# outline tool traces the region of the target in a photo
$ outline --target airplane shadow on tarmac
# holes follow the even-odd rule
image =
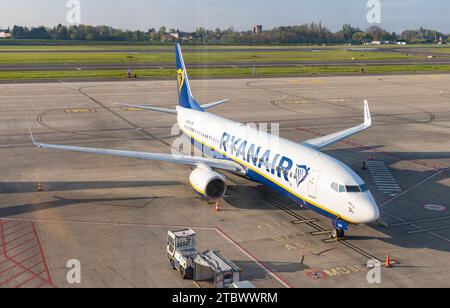
[[[184,185],[184,183],[177,181],[88,181],[84,182],[80,181],[81,182],[42,182],[41,184],[46,192],[61,191],[88,190],[103,189],[126,188],[151,187],[166,186]],[[0,182],[0,194],[8,194],[27,193],[36,192],[38,189],[38,182]]]
[[[86,203],[99,203],[113,206],[134,207],[143,207],[153,200],[165,197],[140,197],[132,198],[128,197],[120,198],[104,198],[74,199],[64,198],[55,196],[53,201],[49,201],[17,205],[9,207],[0,208],[0,218],[4,218],[16,215],[39,211],[54,208],[67,206],[75,204]],[[88,190],[123,188],[139,188],[165,186],[170,186],[183,185],[183,183],[178,181],[107,181],[104,182],[97,181],[93,182],[46,182],[40,183],[45,192],[60,192],[65,191]],[[0,194],[4,195],[9,194],[31,193],[38,191],[38,184],[33,182],[0,182]],[[123,205],[124,202],[128,205]]]
[[[264,270],[253,261],[237,261],[233,260],[233,263],[237,265],[240,268],[245,270],[241,275],[241,280],[251,280],[262,279],[267,278],[267,274],[265,270]],[[267,267],[274,273],[296,273],[301,271],[310,269],[310,267],[301,263],[300,259],[298,263],[292,262],[281,262],[263,261],[259,261]]]
[[[141,205],[137,206],[125,206],[132,208],[141,208],[147,205],[152,201],[156,199],[161,199],[167,197],[147,197],[125,198],[102,198],[80,199],[68,199],[56,196],[54,196],[54,200],[35,203],[22,204],[4,208],[0,208],[0,219],[12,216],[17,215],[40,211],[48,209],[54,209],[60,207],[62,207],[79,204],[100,203],[104,205],[117,206],[114,202],[132,202],[139,201]]]

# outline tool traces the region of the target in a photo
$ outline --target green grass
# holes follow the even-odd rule
[[[120,70],[96,70],[80,71],[69,70],[65,71],[0,71],[0,80],[40,79],[88,78],[125,78],[125,73]],[[257,72],[259,76],[289,76],[296,75],[301,76],[322,74],[320,75],[349,74],[359,73],[359,67],[351,66],[324,66],[322,67],[276,67],[258,68]],[[423,72],[450,72],[450,65],[431,66],[429,65],[406,65],[402,66],[375,66],[366,68],[366,74],[400,73]],[[191,77],[243,77],[252,75],[252,69],[246,68],[228,68],[224,69],[218,68],[197,68],[188,70]],[[175,80],[176,76],[174,70],[162,69],[139,69],[134,71],[139,77],[152,77],[156,78],[169,77]]]
[[[304,51],[288,52],[220,52],[198,53],[185,53],[185,59],[187,63],[194,62],[208,63],[221,62],[253,62],[255,58],[259,62],[279,62],[302,61],[336,61],[349,60],[360,61],[362,54],[365,60],[410,59],[415,57],[410,57],[400,54],[376,52],[360,52],[341,50],[322,50],[315,52]],[[41,52],[30,52],[24,53],[6,52],[0,54],[0,64],[91,64],[114,63],[128,63],[128,53],[124,52],[111,53],[99,52],[80,53],[74,52],[49,53]],[[174,52],[163,53],[133,53],[133,63],[174,63]]]

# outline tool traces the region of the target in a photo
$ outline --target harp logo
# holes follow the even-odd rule
[[[295,178],[297,182],[297,188],[299,187],[302,182],[304,182],[309,174],[310,170],[311,169],[304,165],[297,165],[297,167],[295,173]]]
[[[178,91],[180,95],[183,86],[185,82],[185,71],[182,69],[178,69],[177,72],[178,88],[179,86]]]

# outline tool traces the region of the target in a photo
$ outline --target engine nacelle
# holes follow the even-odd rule
[[[227,187],[223,176],[220,174],[207,167],[197,167],[190,175],[190,183],[193,188],[199,193],[204,196],[208,200],[214,200],[214,201],[222,199],[226,193]]]

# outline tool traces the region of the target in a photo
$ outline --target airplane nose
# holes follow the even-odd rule
[[[365,224],[373,222],[378,220],[380,216],[380,212],[378,206],[374,200],[367,200],[369,201],[365,203],[365,206],[361,209],[360,218],[362,224]]]

